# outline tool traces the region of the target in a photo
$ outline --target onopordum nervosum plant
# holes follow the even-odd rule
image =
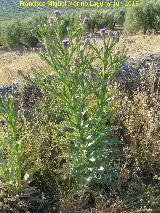
[[[53,40],[51,43],[47,38],[48,29],[52,24],[51,22],[47,25],[39,27],[39,38],[44,44],[46,50],[41,52],[41,57],[51,66],[54,77],[49,77],[49,83],[39,79],[43,76],[42,73],[38,73],[34,83],[36,83],[42,88],[48,91],[53,97],[56,104],[58,103],[59,108],[55,107],[52,111],[56,116],[60,116],[62,120],[60,124],[58,124],[58,131],[60,131],[64,138],[66,149],[66,162],[63,167],[63,177],[69,179],[74,182],[74,188],[84,190],[87,185],[93,182],[107,185],[111,185],[117,174],[117,170],[115,162],[116,155],[115,146],[119,142],[113,134],[115,127],[109,122],[112,114],[112,98],[109,92],[109,82],[122,62],[125,54],[114,54],[114,47],[116,43],[116,39],[108,40],[105,37],[103,30],[101,32],[102,44],[94,39],[88,38],[86,39],[84,35],[84,26],[80,23],[74,22],[74,14],[70,18],[70,23],[67,29],[67,38],[64,38],[60,26],[63,20],[59,17],[54,20],[54,29]]]

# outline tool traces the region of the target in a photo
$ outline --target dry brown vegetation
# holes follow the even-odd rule
[[[147,35],[139,34],[141,35],[126,36],[126,35],[121,37],[118,47],[119,45],[120,49],[123,45],[127,45],[128,50],[127,55],[133,58],[139,55],[140,54],[151,54],[155,53],[160,52],[160,36],[154,35]]]
[[[38,54],[33,52],[24,52],[23,54],[19,54],[15,52],[10,52],[4,53],[3,51],[3,55],[1,52],[0,57],[0,85],[12,83],[18,80],[23,80],[23,75],[33,74],[32,73],[33,71],[38,70],[48,70],[49,72],[49,67],[45,62],[41,60]]]

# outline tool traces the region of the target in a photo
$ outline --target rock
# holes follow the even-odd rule
[[[146,55],[142,55],[133,59],[129,58],[126,62],[122,64],[111,81],[111,84],[118,84],[120,89],[122,89],[130,94],[131,94],[138,89],[140,89],[145,85],[141,85],[144,83],[142,79],[142,76],[147,79],[152,78],[154,86],[154,92],[159,94],[160,90],[160,53],[158,54]]]

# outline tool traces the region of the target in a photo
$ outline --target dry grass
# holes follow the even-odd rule
[[[24,75],[33,74],[31,73],[35,70],[40,70],[40,69],[49,71],[49,67],[45,62],[41,60],[38,54],[33,52],[27,53],[24,52],[22,55],[18,54],[14,52],[6,53],[4,53],[0,55],[0,85],[5,84],[12,83],[18,80],[22,80]]]
[[[160,36],[152,35],[137,35],[131,36],[123,35],[120,40],[118,46],[117,44],[117,48],[121,50],[124,46],[127,46],[128,49],[127,56],[134,58],[139,55],[142,54],[151,54],[160,52]]]

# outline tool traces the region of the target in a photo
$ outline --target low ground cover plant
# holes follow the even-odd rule
[[[125,87],[118,85],[118,89],[115,98],[117,104],[116,113],[119,129],[119,133],[124,143],[124,153],[126,160],[122,168],[123,174],[120,175],[120,193],[131,211],[136,211],[145,212],[149,211],[153,212],[157,212],[160,210],[159,201],[160,196],[159,185],[160,184],[159,179],[160,172],[159,167],[159,137],[160,139],[159,130],[159,110],[158,110],[160,102],[159,95],[159,88],[157,72],[158,72],[159,66],[156,61],[148,60],[151,62],[143,62],[145,67],[138,70],[139,74],[139,77],[131,78],[122,83],[128,85]],[[126,195],[124,192],[126,189]]]

